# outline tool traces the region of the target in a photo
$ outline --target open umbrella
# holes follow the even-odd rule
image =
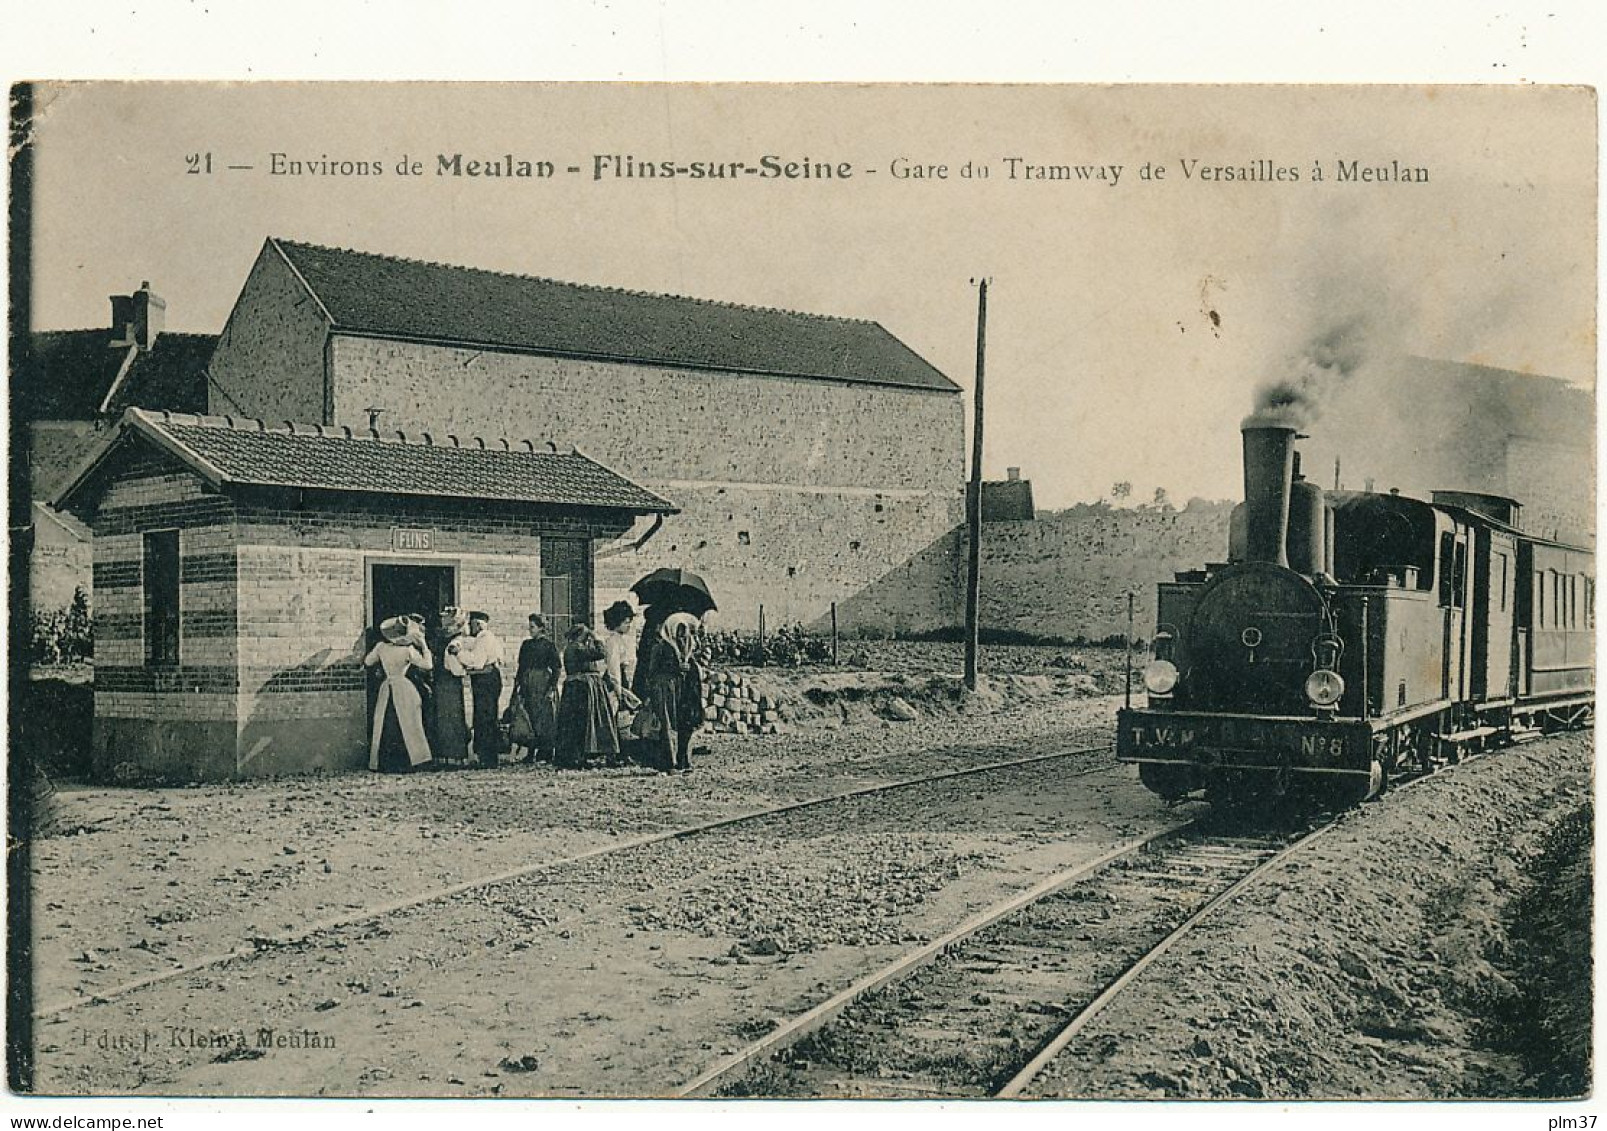
[[[675,568],[663,568],[654,571],[637,581],[631,588],[643,604],[661,608],[669,612],[688,612],[698,616],[718,608],[703,578],[687,570]]]

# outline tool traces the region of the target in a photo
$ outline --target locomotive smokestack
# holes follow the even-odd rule
[[[1294,443],[1297,433],[1296,425],[1285,416],[1273,411],[1263,411],[1246,418],[1241,424],[1243,441],[1246,517],[1246,560],[1275,563],[1286,568],[1290,565],[1286,547],[1289,521],[1291,484],[1294,467]]]

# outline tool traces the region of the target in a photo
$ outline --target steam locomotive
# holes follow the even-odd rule
[[[1298,791],[1341,806],[1375,796],[1396,776],[1428,769],[1471,751],[1590,721],[1594,705],[1594,552],[1523,532],[1518,502],[1491,494],[1436,490],[1429,502],[1392,493],[1325,491],[1299,474],[1296,422],[1269,409],[1243,421],[1245,500],[1231,514],[1228,562],[1181,574],[1160,586],[1153,658],[1142,674],[1148,705],[1118,712],[1118,759],[1138,765],[1142,783],[1169,801],[1203,788],[1213,802],[1234,804]]]

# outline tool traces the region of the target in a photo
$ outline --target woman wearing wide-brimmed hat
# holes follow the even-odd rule
[[[364,658],[364,666],[381,668],[384,678],[376,703],[372,726],[369,766],[372,771],[400,772],[425,766],[431,762],[432,754],[424,726],[420,691],[408,677],[409,670],[429,671],[433,665],[419,623],[399,615],[388,619],[379,626],[381,640]]]
[[[471,691],[466,669],[459,658],[467,639],[467,612],[454,606],[443,608],[439,618],[440,630],[439,661],[434,676],[434,722],[433,745],[436,756],[453,763],[465,763],[469,756],[469,720],[472,716]]]

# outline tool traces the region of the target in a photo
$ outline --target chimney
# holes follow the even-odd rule
[[[148,281],[142,281],[141,287],[131,295],[110,295],[112,310],[113,347],[137,346],[142,351],[149,351],[157,337],[165,327],[166,302],[153,292]]]
[[[1286,545],[1289,520],[1291,483],[1293,476],[1295,427],[1275,414],[1265,413],[1248,416],[1241,424],[1244,459],[1246,534],[1245,556],[1247,561],[1270,562],[1287,568],[1289,564]]]
[[[1007,467],[1007,481],[1014,482],[1020,481],[1020,467]]]

